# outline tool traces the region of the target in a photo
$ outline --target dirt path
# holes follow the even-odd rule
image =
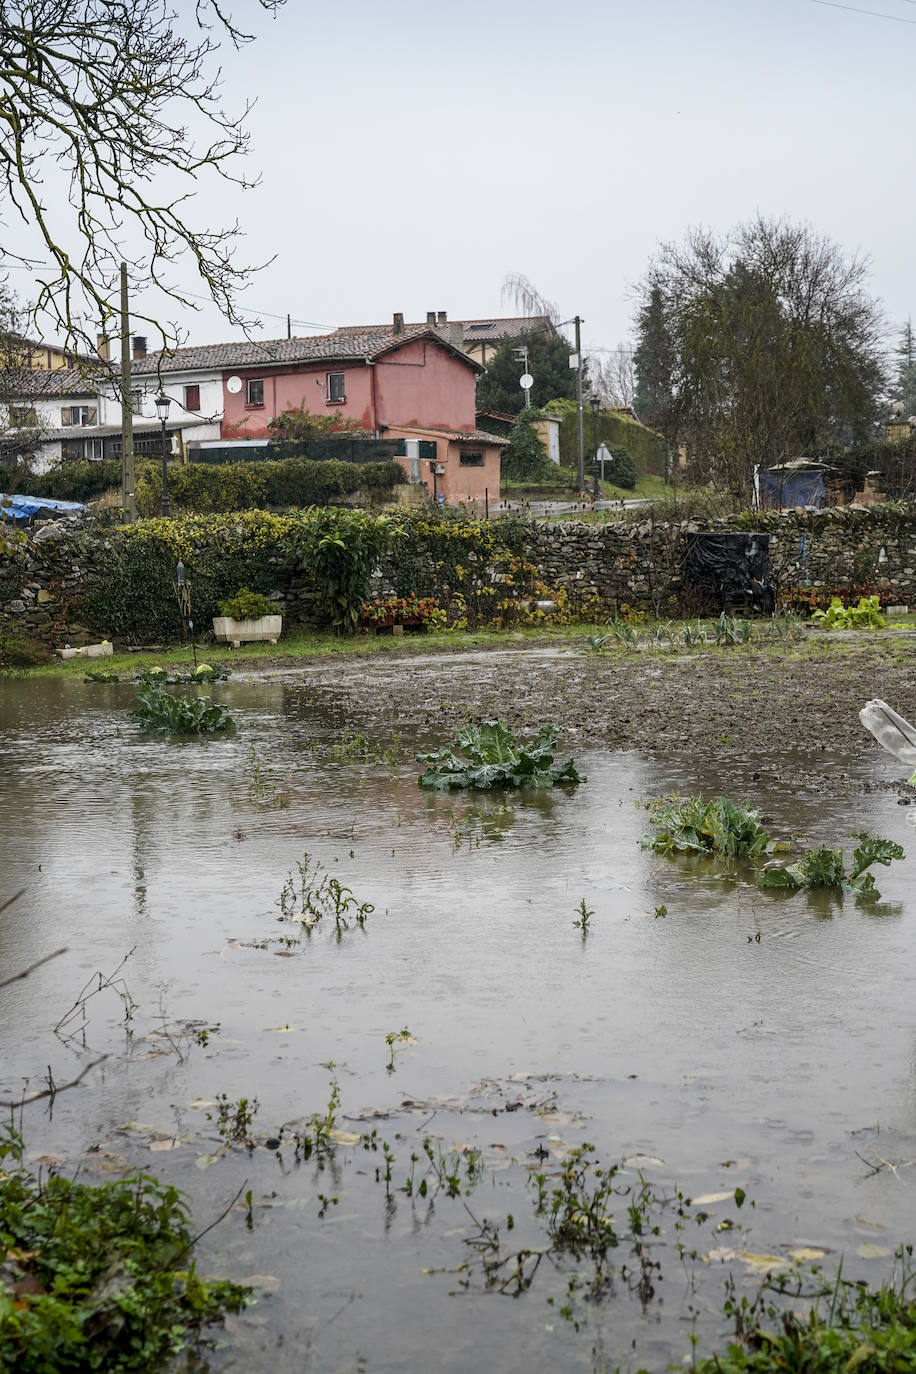
[[[648,752],[714,750],[719,758],[754,756],[779,744],[781,751],[827,752],[862,761],[879,750],[859,722],[858,711],[869,698],[882,697],[907,718],[916,722],[916,636],[887,634],[845,640],[815,633],[799,644],[738,647],[674,653],[635,652],[587,653],[584,648],[526,647],[443,653],[408,653],[354,659],[274,661],[270,668],[287,668],[304,683],[339,697],[360,726],[386,732],[409,724],[446,742],[465,720],[496,716],[524,729],[556,720],[569,740]]]

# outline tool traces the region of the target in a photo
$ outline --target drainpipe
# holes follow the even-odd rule
[[[371,424],[374,434],[377,439],[380,437],[378,428],[377,417],[377,397],[375,363],[371,358],[366,357],[365,361],[370,370],[370,398]]]

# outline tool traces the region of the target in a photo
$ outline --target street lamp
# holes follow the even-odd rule
[[[171,403],[171,398],[161,392],[155,399],[156,412],[162,427],[162,476],[161,515],[169,518],[170,512],[168,489],[168,472],[167,468],[170,449],[166,428],[166,424]]]
[[[598,417],[601,405],[601,400],[597,394],[592,394],[589,402],[593,415],[594,462],[593,479],[593,496],[596,501],[599,495],[598,458]]]

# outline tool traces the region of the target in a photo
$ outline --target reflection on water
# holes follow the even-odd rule
[[[344,725],[360,725],[355,694],[317,693],[287,678],[264,683],[233,681],[210,690],[230,707],[240,729],[234,739],[174,741],[141,737],[128,719],[134,689],[49,680],[3,684],[0,700],[0,897],[23,886],[27,895],[0,917],[0,968],[14,971],[65,943],[68,954],[0,994],[0,1097],[84,1061],[50,1031],[94,970],[109,972],[132,949],[123,974],[139,1012],[127,1037],[118,998],[99,995],[86,1023],[86,1052],[110,1056],[82,1087],[57,1098],[52,1117],[26,1116],[36,1148],[72,1153],[92,1147],[155,1169],[191,1192],[198,1218],[215,1215],[245,1178],[263,1204],[252,1232],[235,1213],[206,1239],[212,1263],[277,1276],[281,1285],[218,1358],[222,1368],[335,1369],[467,1369],[484,1364],[503,1369],[593,1368],[592,1347],[656,1370],[684,1354],[680,1277],[671,1272],[666,1307],[643,1317],[639,1303],[622,1298],[591,1314],[583,1334],[555,1318],[535,1290],[518,1303],[447,1296],[458,1280],[422,1272],[461,1264],[467,1218],[460,1204],[388,1203],[375,1181],[376,1157],[298,1170],[262,1149],[231,1154],[206,1170],[195,1167],[211,1124],[195,1101],[256,1096],[264,1133],[324,1108],[333,1076],[341,1088],[341,1126],[476,1145],[495,1171],[472,1210],[506,1213],[503,1192],[524,1187],[525,1170],[511,1159],[556,1161],[587,1138],[607,1160],[645,1155],[656,1178],[698,1195],[743,1188],[757,1207],[743,1217],[750,1249],[814,1244],[879,1278],[878,1261],[856,1260],[865,1235],[885,1250],[912,1236],[912,1191],[885,1169],[868,1177],[869,1149],[894,1162],[916,1158],[912,859],[876,874],[884,899],[877,907],[763,894],[724,865],[666,861],[639,849],[647,798],[669,791],[721,792],[759,807],[773,832],[835,843],[864,826],[912,847],[909,812],[835,763],[838,798],[820,795],[802,756],[750,759],[739,770],[714,759],[574,752],[589,782],[575,793],[469,797],[420,791],[412,751],[446,741],[414,739],[393,769],[340,764],[329,747]],[[338,941],[324,923],[293,950],[251,947],[285,933],[276,904],[285,878],[306,851],[376,910]],[[180,1060],[151,1035],[163,1024],[219,1023],[219,1031]],[[504,1105],[533,1075],[550,1086],[555,1116]],[[252,796],[250,746],[290,803],[279,809]],[[146,1137],[117,1131],[128,1120],[188,1139],[182,1147],[149,1156]],[[411,1030],[391,1074],[386,1035]],[[582,898],[594,913],[586,940],[572,925]],[[721,1293],[714,1273],[697,1305],[713,1309]],[[471,1110],[467,1093],[484,1083],[497,1095]],[[317,1194],[337,1194],[319,1219]]]

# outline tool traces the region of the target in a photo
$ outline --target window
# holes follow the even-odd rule
[[[142,416],[144,393],[142,388],[133,388],[130,393],[131,397],[131,413],[135,416]]]
[[[35,408],[25,407],[10,406],[9,411],[9,423],[12,428],[17,428],[34,427],[38,425],[38,420]]]
[[[247,382],[247,404],[250,406],[264,406],[264,383],[263,379],[249,379]]]
[[[99,438],[83,440],[83,455],[85,459],[92,461],[99,461],[104,457],[103,448],[103,440]]]
[[[80,426],[95,425],[97,421],[97,410],[95,406],[80,405],[61,408],[61,426]]]
[[[200,385],[186,385],[184,389],[184,404],[186,411],[193,412],[199,412],[201,407],[200,404]],[[261,403],[263,403],[263,390],[262,388]],[[256,402],[248,402],[253,404]]]
[[[346,402],[345,383],[346,374],[342,372],[327,373],[327,399],[328,403],[342,403]]]
[[[484,467],[484,456],[482,451],[475,450],[469,451],[461,451],[459,460],[460,466],[480,467]]]

